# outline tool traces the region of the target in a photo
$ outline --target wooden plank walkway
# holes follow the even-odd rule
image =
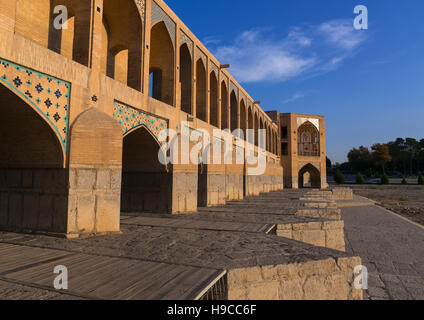
[[[68,268],[69,289],[63,292],[76,297],[91,299],[122,299],[147,300],[151,299],[178,300],[190,300],[197,299],[226,272],[222,270],[153,262],[115,257],[97,256],[74,252],[0,243],[0,280],[13,282],[38,288],[57,292],[52,285],[57,274],[53,273],[55,266],[62,265]]]

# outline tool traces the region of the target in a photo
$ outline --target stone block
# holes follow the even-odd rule
[[[78,196],[77,205],[77,224],[78,232],[85,233],[89,233],[94,232],[95,220],[95,196]]]
[[[96,210],[96,232],[102,233],[107,232],[118,232],[120,229],[120,198],[115,195],[106,196],[102,195],[97,197]]]
[[[96,178],[96,170],[79,169],[77,173],[77,188],[80,189],[93,189],[95,184]]]

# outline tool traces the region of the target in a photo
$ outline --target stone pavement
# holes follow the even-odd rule
[[[323,237],[330,241],[335,233],[327,227],[333,224],[343,232],[343,221],[310,217],[296,216],[298,208],[305,208],[305,202],[298,200],[306,191],[286,191],[267,194],[215,208],[203,208],[197,213],[182,215],[174,215],[139,213],[123,215],[121,219],[122,233],[83,239],[62,239],[40,235],[28,235],[0,232],[0,299],[66,299],[70,298],[105,299],[195,299],[226,272],[228,279],[228,296],[235,299],[359,299],[359,295],[352,290],[351,284],[353,277],[352,268],[360,263],[359,259],[340,251],[305,243]],[[58,294],[52,289],[53,267],[59,264],[68,266],[73,288],[63,294]],[[293,237],[278,236],[279,232],[288,233],[282,226],[289,226]],[[323,229],[311,230],[308,226],[318,226]]]
[[[414,299],[424,299],[424,228],[411,223],[388,211],[378,206],[366,206],[362,207],[348,207],[342,208],[342,217],[345,222],[346,249],[349,253],[360,256],[369,273],[369,288],[364,295],[364,299],[391,299],[395,300]]]

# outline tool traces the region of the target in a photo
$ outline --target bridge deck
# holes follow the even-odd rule
[[[274,265],[295,263],[347,256],[342,252],[268,234],[276,224],[289,224],[324,220],[319,218],[297,217],[284,210],[278,210],[278,204],[289,206],[290,201],[283,192],[274,192],[267,202],[268,195],[262,195],[249,200],[221,207],[221,211],[210,208],[201,209],[199,213],[170,216],[163,214],[123,214],[121,221],[122,234],[112,234],[101,237],[69,240],[42,236],[26,235],[0,232],[0,298],[16,297],[17,299],[28,298],[64,299],[68,298],[103,299],[197,299],[204,293],[230,269],[251,267],[261,265]],[[69,291],[57,292],[53,287],[53,281],[56,276],[52,271],[57,264],[67,266],[69,273]],[[245,210],[247,201],[251,210]],[[293,207],[298,205],[292,201]]]
[[[207,287],[223,275],[222,270],[136,260],[116,257],[99,256],[58,250],[0,243],[0,275],[1,281],[30,286],[43,290],[55,290],[53,286],[54,278],[58,275],[53,273],[55,266],[62,265],[66,266],[68,270],[70,291],[65,291],[67,295],[83,298],[92,299],[168,299],[176,300],[185,299],[196,299],[203,293]]]

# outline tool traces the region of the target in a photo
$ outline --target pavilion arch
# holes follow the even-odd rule
[[[239,112],[237,95],[233,89],[230,96],[230,124],[231,124],[230,128],[232,132],[237,129],[239,129],[238,126]]]
[[[19,96],[0,83],[0,178],[0,190],[2,190],[2,203],[16,204],[12,206],[3,206],[0,212],[0,228],[12,231],[44,231],[49,232],[53,231],[66,232],[66,224],[63,219],[67,213],[67,198],[68,174],[65,168],[64,152],[60,141],[52,128],[43,116]],[[55,207],[55,202],[60,200],[64,207]]]
[[[15,33],[28,39],[42,46],[84,65],[88,67],[90,34],[90,2],[86,1],[58,0],[39,0],[35,1],[29,0],[16,0]],[[67,29],[58,29],[54,28],[54,20],[56,16],[53,9],[59,5],[67,6],[68,12]],[[28,12],[36,12],[29,20]]]
[[[122,173],[121,210],[125,212],[137,213],[144,212],[169,213],[172,209],[171,205],[172,197],[172,176],[167,167],[159,162],[158,153],[160,149],[160,145],[156,139],[145,126],[141,126],[125,134],[123,142]]]
[[[299,170],[298,179],[299,179],[298,184],[299,188],[304,188],[308,187],[317,188],[321,188],[321,179],[320,172],[315,166],[310,163],[309,163],[305,165]]]
[[[151,74],[150,87],[153,93],[152,97],[169,105],[174,106],[174,46],[171,37],[164,21],[159,21],[152,26],[151,31],[150,59],[149,72]]]
[[[228,89],[226,84],[224,80],[221,83],[221,128],[222,130],[227,129],[229,128],[228,117]]]
[[[240,106],[240,128],[242,131],[244,140],[247,140],[247,130],[246,132],[247,126],[247,118],[246,107],[244,99],[241,99]]]
[[[189,114],[193,115],[192,106],[192,81],[193,77],[192,70],[192,57],[189,49],[187,43],[180,46],[180,86],[181,93],[180,91],[181,97],[181,110]]]
[[[201,58],[197,60],[196,67],[196,117],[202,121],[207,122],[208,115],[207,108],[207,77],[206,68]]]
[[[101,63],[101,72],[114,79],[136,90],[141,91],[142,79],[142,52],[143,48],[142,27],[142,21],[139,13],[134,1],[130,0],[119,1],[111,0],[105,0],[103,4],[103,21],[102,40]]]
[[[213,70],[210,74],[210,96],[209,94],[210,102],[210,124],[216,127],[220,126],[219,125],[219,121],[218,102],[218,80],[215,72]]]
[[[247,126],[249,130],[248,129],[247,141],[251,143],[252,144],[254,144],[255,135],[254,132],[254,119],[253,115],[252,108],[253,107],[249,106],[247,115],[248,119]]]
[[[298,129],[298,156],[320,156],[320,147],[319,132],[317,128],[310,121],[306,121],[305,123],[301,125]]]

